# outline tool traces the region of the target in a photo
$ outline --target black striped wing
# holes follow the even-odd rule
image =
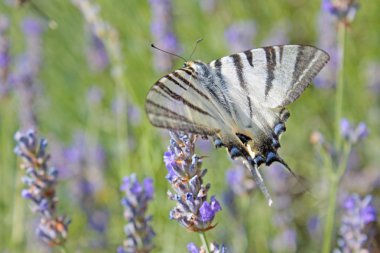
[[[329,60],[329,55],[323,51],[312,46],[290,45],[285,45],[281,46],[276,46],[260,48],[251,50],[225,57],[211,62],[210,66],[221,72],[229,86],[230,93],[233,100],[240,100],[243,94],[262,107],[269,108],[274,108],[283,107],[291,103],[296,100],[310,83],[315,76]],[[250,108],[243,108],[248,112]]]
[[[167,129],[184,131],[204,135],[213,136],[220,132],[228,132],[228,126],[232,122],[230,117],[218,108],[219,107],[211,97],[208,91],[200,82],[196,74],[194,69],[188,67],[184,67],[173,72],[163,77],[156,82],[148,93],[146,100],[146,110],[149,119],[154,126]]]

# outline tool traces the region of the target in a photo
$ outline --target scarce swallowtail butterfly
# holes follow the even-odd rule
[[[149,91],[146,100],[146,112],[150,121],[154,126],[171,130],[183,131],[213,138],[216,147],[226,147],[232,159],[238,158],[249,168],[257,184],[271,205],[272,201],[257,167],[263,164],[269,165],[276,161],[281,163],[289,168],[277,152],[280,146],[279,137],[286,130],[285,123],[290,115],[286,107],[297,99],[316,75],[329,60],[329,55],[325,52],[312,46],[292,45],[281,45],[253,49],[221,58],[207,64],[201,61],[191,61],[185,62],[183,67],[160,78]]]

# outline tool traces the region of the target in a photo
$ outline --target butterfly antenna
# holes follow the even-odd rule
[[[276,161],[280,163],[294,176],[298,183],[300,183],[300,184],[304,189],[307,192],[314,198],[316,197],[310,192],[309,187],[308,187],[301,181],[300,177],[295,174],[283,159],[278,156],[277,157]]]
[[[298,177],[287,164],[281,157],[277,156],[276,159],[276,161],[282,164],[297,180],[298,178]]]
[[[52,29],[58,28],[56,27],[58,26],[56,22],[47,14],[35,3],[32,1],[30,1],[30,4],[33,10],[37,12],[42,18],[47,20],[48,22],[48,26]]]
[[[174,53],[161,49],[157,47],[156,47],[152,42],[151,47],[160,51],[168,54],[179,58],[184,60],[186,62],[188,61],[183,57]]]
[[[192,57],[195,52],[198,45],[203,39],[204,38],[202,38],[198,39],[195,43],[195,45],[193,49],[191,54],[190,55],[189,59],[193,58]]]

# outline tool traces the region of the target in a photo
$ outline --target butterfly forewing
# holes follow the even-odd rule
[[[225,124],[218,108],[214,103],[207,90],[200,83],[193,69],[184,67],[169,74],[158,80],[151,89],[146,100],[146,110],[149,118],[152,124],[158,127],[195,133],[205,135],[214,135],[225,128]]]

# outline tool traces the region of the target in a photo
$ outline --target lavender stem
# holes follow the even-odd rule
[[[209,244],[207,240],[207,236],[206,236],[205,232],[201,232],[199,233],[202,243],[203,246],[206,251],[205,253],[210,253]]]
[[[338,161],[333,165],[328,177],[330,186],[328,198],[327,216],[326,217],[324,231],[324,237],[322,251],[324,253],[331,253],[331,246],[334,228],[335,218],[336,203],[338,186],[347,164],[349,149],[344,148],[342,155],[342,161]],[[338,152],[342,151],[341,144],[342,140],[340,132],[340,123],[342,116],[343,98],[344,84],[345,80],[344,79],[345,69],[344,58],[346,42],[346,28],[347,24],[344,22],[338,22],[338,41],[340,53],[340,61],[337,80],[335,122],[335,147]]]
[[[346,26],[348,25],[342,22],[338,22],[338,36],[340,64],[339,63],[338,72],[336,94],[335,128],[335,146],[338,151],[341,146],[341,140],[342,140],[340,132],[340,122],[342,118],[343,97],[345,80],[344,75],[345,59],[344,54],[345,56],[346,38]]]

